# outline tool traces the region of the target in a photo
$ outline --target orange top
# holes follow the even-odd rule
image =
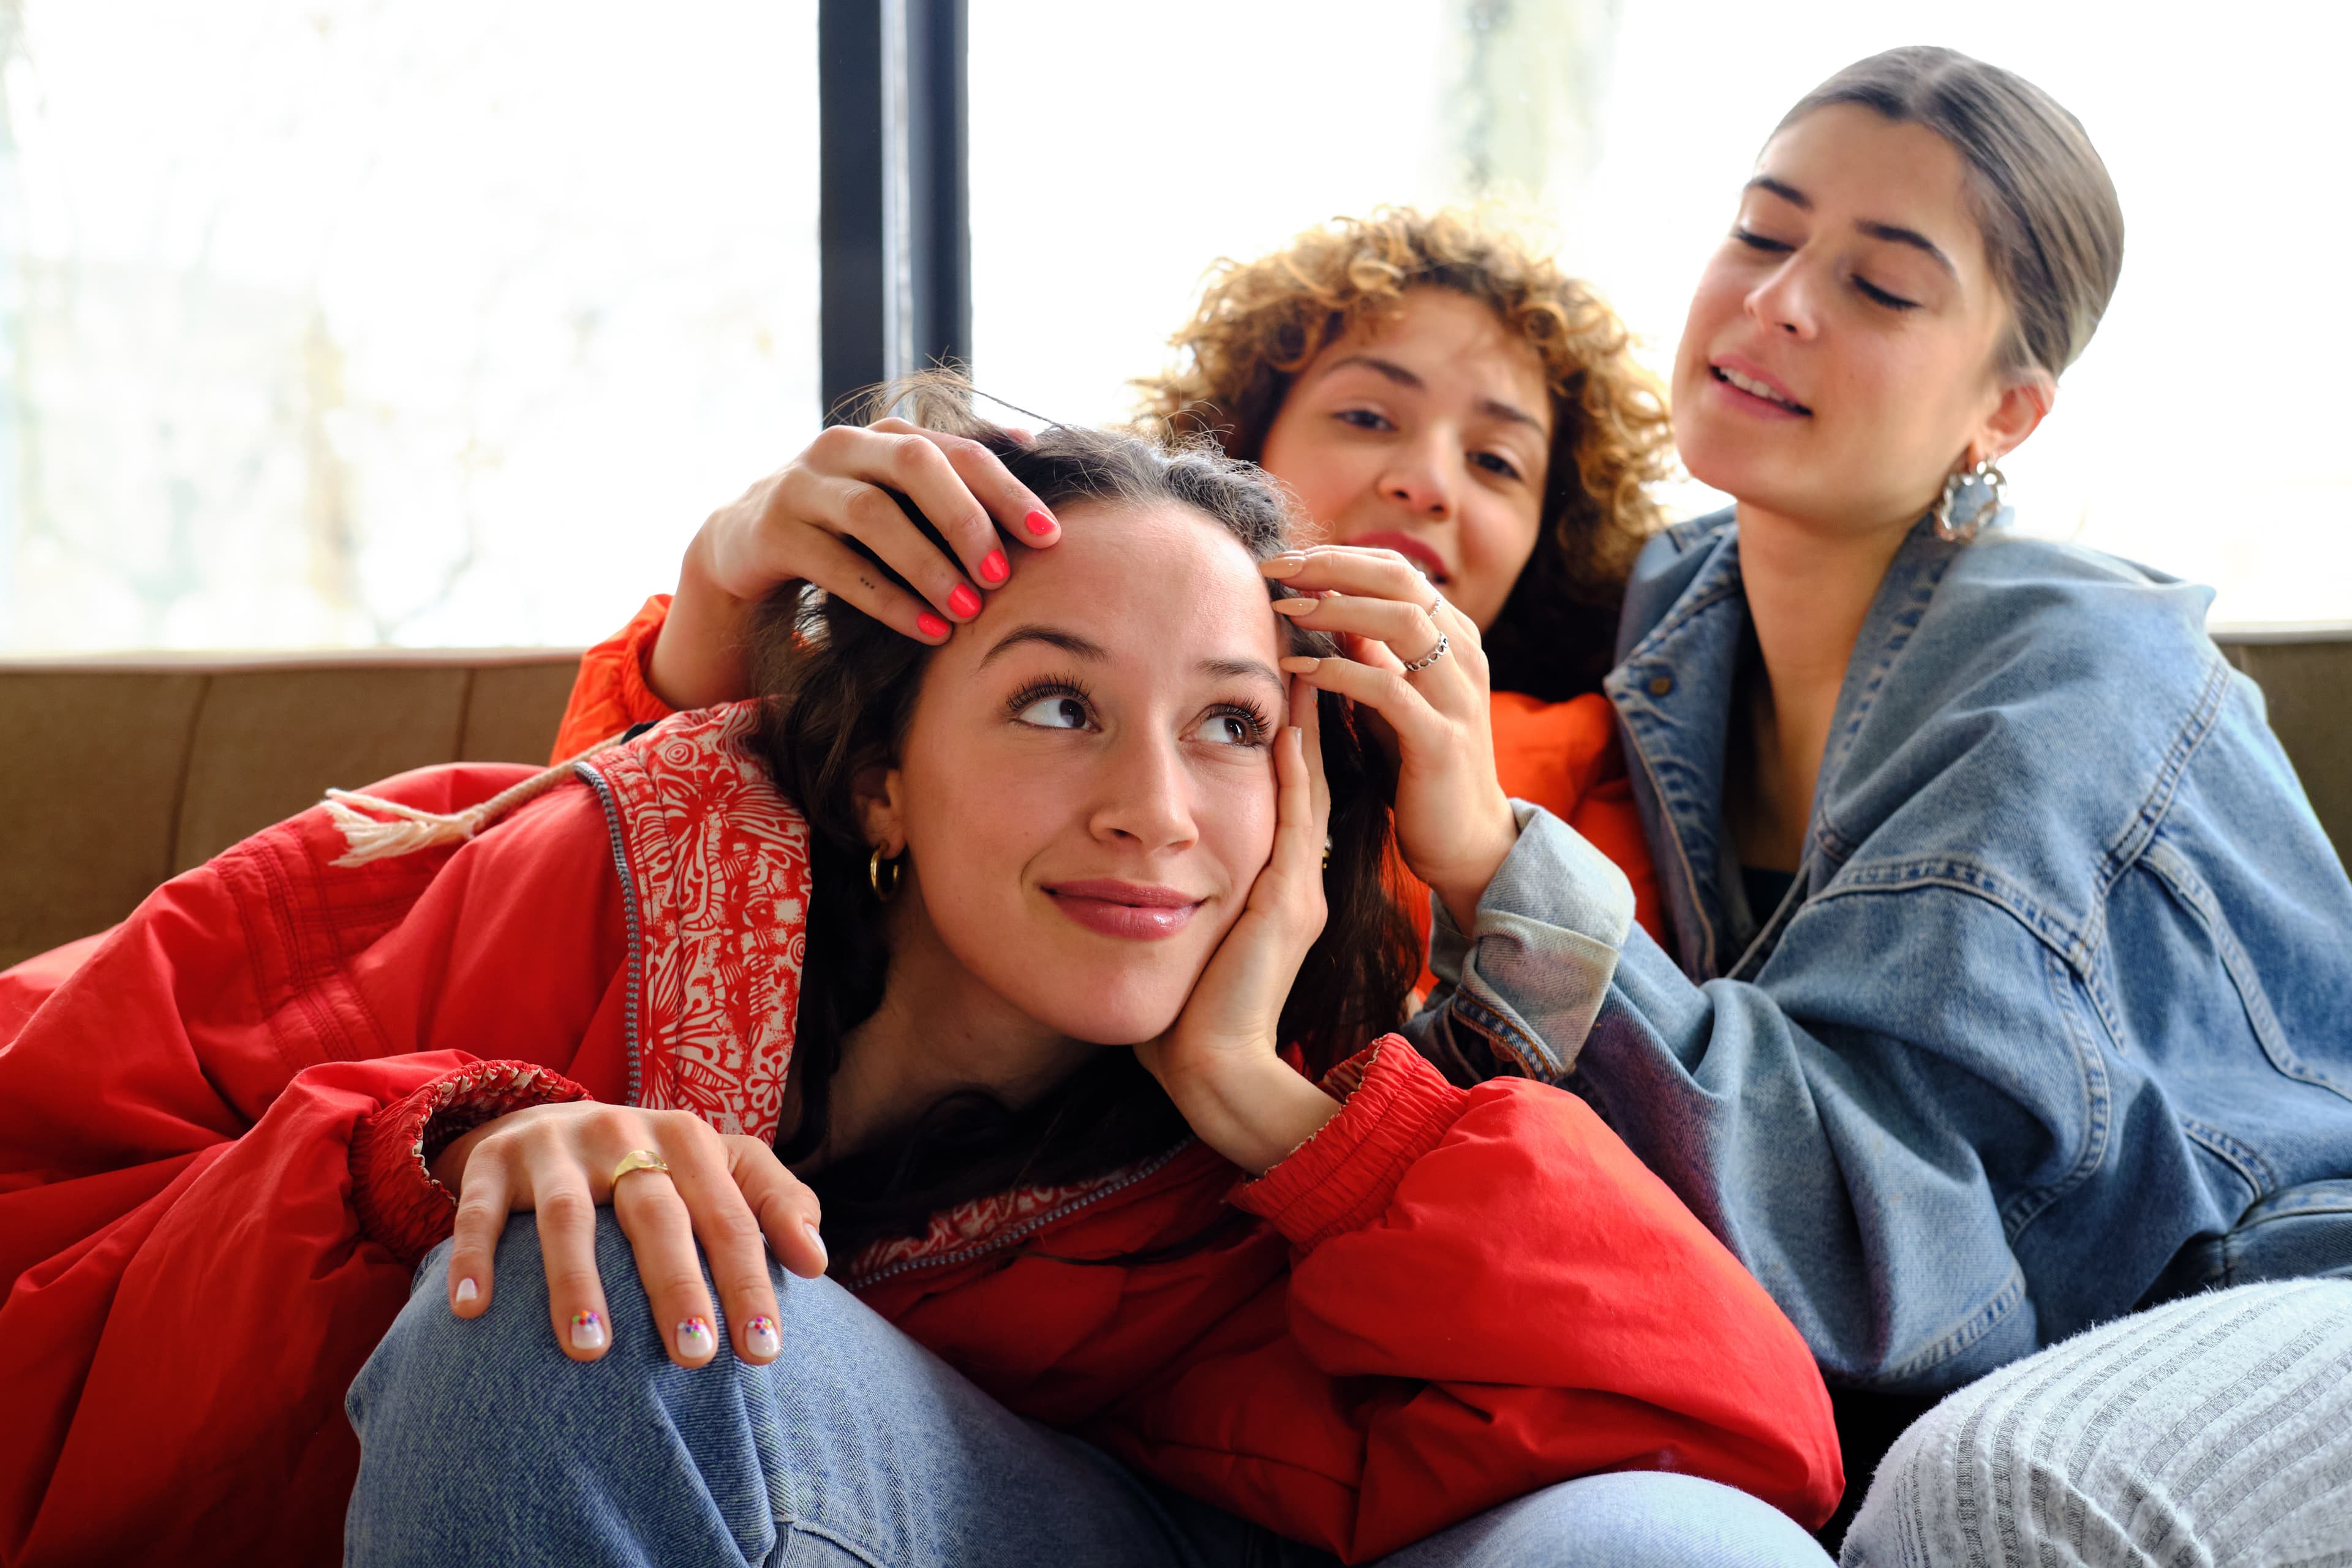
[[[1498,776],[1507,795],[1544,807],[1577,831],[1624,870],[1633,888],[1638,921],[1654,938],[1664,939],[1656,884],[1617,738],[1612,707],[1599,693],[1551,704],[1517,692],[1496,692],[1492,697],[1492,729]],[[585,653],[555,744],[552,760],[561,761],[636,724],[657,721],[674,711],[648,687],[644,670],[669,607],[669,595],[652,596],[625,627]],[[1399,862],[1391,868],[1391,882],[1426,946],[1430,915],[1428,890]],[[1435,978],[1425,972],[1420,984],[1431,988]]]

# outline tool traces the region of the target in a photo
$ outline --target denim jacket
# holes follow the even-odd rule
[[[1755,1272],[1798,1325],[1833,1383],[1896,1391],[1948,1387],[2152,1298],[2266,1275],[2352,1270],[2352,889],[2266,722],[2260,691],[2227,665],[2202,629],[2209,592],[2076,547],[1998,535],[1958,546],[1916,530],[1885,574],[1850,662],[1821,772],[1799,876],[1779,909],[1749,910],[1720,808],[1730,703],[1748,616],[1731,513],[1672,529],[1643,552],[1629,591],[1618,667],[1609,679],[1680,960],[1622,916],[1591,847],[1534,809],[1469,934],[1437,911],[1432,958],[1456,993],[1414,1025],[1422,1047],[1454,1072],[1525,1071],[1581,1093]]]

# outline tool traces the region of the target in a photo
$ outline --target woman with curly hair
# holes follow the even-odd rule
[[[1230,456],[1259,463],[1294,492],[1316,543],[1395,550],[1481,630],[1493,668],[1495,745],[1505,789],[1562,817],[1629,871],[1643,923],[1662,933],[1654,883],[1601,683],[1612,662],[1616,613],[1633,558],[1659,521],[1644,487],[1667,472],[1672,432],[1659,387],[1632,357],[1629,331],[1603,301],[1502,225],[1470,212],[1383,209],[1365,219],[1337,218],[1256,261],[1220,263],[1174,345],[1175,368],[1141,381],[1140,426],[1163,439],[1206,434]],[[985,449],[895,418],[827,429],[793,460],[709,518],[688,548],[676,596],[660,596],[585,658],[554,750],[566,757],[629,727],[749,690],[743,651],[755,608],[782,583],[809,582],[923,643],[940,644],[1010,580],[1023,547],[1049,550],[1061,538],[1057,520]],[[894,504],[892,491],[912,499],[949,546],[942,552]],[[917,590],[907,593],[875,573],[851,545],[871,551]],[[1407,883],[1407,903],[1426,921],[1426,898]]]

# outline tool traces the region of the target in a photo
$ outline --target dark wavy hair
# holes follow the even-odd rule
[[[756,634],[752,665],[767,701],[759,743],[779,785],[812,826],[814,884],[795,1049],[801,1073],[802,1117],[778,1148],[788,1163],[820,1147],[829,1124],[829,1089],[848,1034],[881,1003],[888,959],[884,908],[872,892],[856,783],[862,771],[896,761],[932,650],[823,592],[793,588],[769,603]],[[957,1093],[932,1107],[908,1132],[828,1164],[813,1178],[836,1257],[846,1262],[876,1238],[919,1234],[940,1209],[1024,1184],[1062,1184],[1110,1172],[1171,1149],[1190,1134],[1182,1117],[1131,1050],[1107,1047],[1055,1089],[1017,1110],[982,1092]],[[1412,925],[1385,889],[1394,776],[1344,701],[1324,693],[1319,712],[1331,805],[1326,925],[1303,963],[1280,1018],[1281,1039],[1299,1046],[1315,1072],[1396,1024],[1420,961]],[[938,373],[886,389],[883,408],[911,399],[915,422],[986,447],[1049,508],[1082,501],[1182,505],[1228,531],[1258,561],[1286,549],[1291,520],[1285,493],[1260,471],[1202,444],[1161,446],[1130,435],[1056,426],[1024,443],[973,415],[967,384]],[[1331,654],[1328,639],[1291,627],[1297,652]],[[939,542],[917,510],[902,501],[910,520]]]

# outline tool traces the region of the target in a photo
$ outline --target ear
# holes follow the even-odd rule
[[[1979,460],[1998,461],[2025,441],[2047,416],[2054,403],[2057,384],[2048,372],[2037,366],[2009,378],[1996,401],[1972,436],[1966,456],[1966,467],[1973,468]]]
[[[896,858],[905,848],[901,774],[897,768],[877,763],[859,770],[853,782],[853,792],[867,845],[881,849],[886,858]]]

